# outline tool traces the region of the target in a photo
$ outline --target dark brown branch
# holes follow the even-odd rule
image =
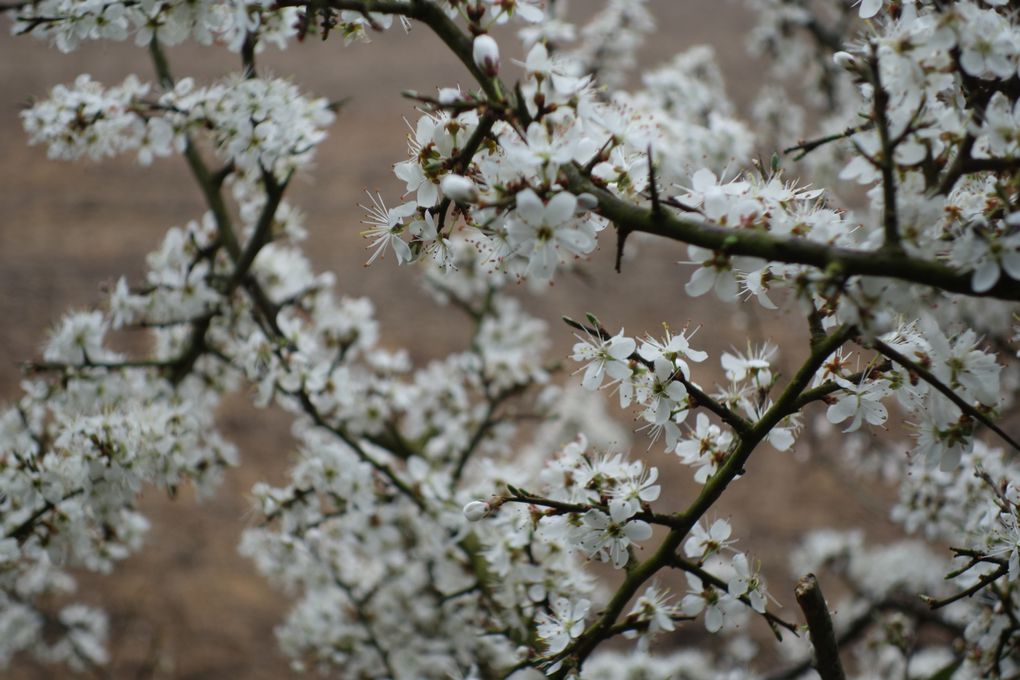
[[[802,141],[793,146],[783,149],[783,154],[787,154],[799,152],[793,159],[795,161],[801,160],[807,155],[818,148],[832,142],[841,140],[863,131],[870,130],[874,123],[869,122],[858,126],[848,127],[844,130],[840,132],[812,140]]]
[[[814,574],[808,574],[800,579],[795,589],[795,597],[805,616],[814,652],[814,666],[823,680],[846,680],[846,676],[840,660],[838,645],[832,622],[822,591]]]
[[[281,182],[277,182],[271,171],[263,170],[262,177],[266,192],[266,201],[261,211],[250,239],[244,250],[234,257],[235,261],[235,267],[227,286],[226,294],[233,291],[246,277],[258,254],[271,238],[271,228],[278,208],[289,181],[289,177]]]
[[[945,396],[956,405],[966,414],[985,425],[1017,450],[1020,451],[1020,444],[999,427],[986,415],[962,398],[951,388],[946,385],[931,372],[902,354],[881,340],[877,338],[871,343],[879,352],[918,376]]]
[[[388,465],[377,460],[366,452],[357,441],[341,428],[333,425],[328,422],[313,403],[306,391],[302,390],[290,395],[297,398],[303,410],[312,420],[315,425],[332,433],[342,441],[363,461],[380,473],[398,490],[402,493],[421,509],[425,510],[425,503],[419,494],[397,475],[395,471]]]
[[[940,609],[955,602],[972,596],[993,583],[1008,573],[1008,566],[1000,564],[995,570],[983,576],[971,586],[951,596],[941,599],[936,599],[922,595],[922,600],[927,603],[932,610]]]
[[[83,493],[84,489],[79,488],[66,494],[56,503],[47,501],[20,524],[9,531],[5,534],[4,538],[9,539],[13,538],[17,541],[19,545],[24,543],[29,537],[37,522],[45,515],[56,508],[60,503]]]
[[[896,140],[891,139],[887,114],[889,102],[889,96],[882,84],[877,50],[872,45],[872,53],[869,65],[870,80],[873,87],[873,112],[872,119],[877,129],[881,148],[880,168],[882,175],[883,203],[883,226],[885,238],[883,248],[902,253],[898,221],[895,164]]]
[[[877,615],[886,612],[898,612],[908,615],[920,625],[926,625],[942,629],[955,637],[963,634],[962,627],[945,621],[928,608],[913,600],[890,598],[876,603],[848,624],[837,636],[837,648],[843,649],[860,638],[879,620]],[[801,677],[813,667],[813,658],[809,656],[801,661],[766,676],[763,680],[794,680]]]
[[[0,13],[20,10],[28,6],[35,4],[32,0],[24,0],[26,1],[14,2],[0,2]]]
[[[518,493],[511,492],[508,496],[502,497],[502,502],[518,503],[549,508],[557,514],[584,514],[592,510],[607,512],[608,508],[603,505],[591,505],[571,503],[530,495],[519,489],[515,489]],[[644,510],[634,514],[632,518],[663,526],[672,527],[680,526],[678,520],[672,515],[667,515]]]
[[[472,38],[463,32],[447,15],[444,9],[434,3],[423,0],[324,0],[323,4],[333,9],[358,11],[367,16],[369,12],[375,13],[399,15],[425,23],[445,43],[471,73],[482,89],[488,99],[494,102],[504,102],[503,90],[497,78],[487,76],[474,62],[472,54]],[[275,7],[308,7],[311,3],[307,0],[278,0]]]
[[[455,486],[459,482],[468,463],[482,442],[485,436],[500,420],[496,417],[496,410],[507,400],[525,390],[524,385],[516,388],[509,389],[489,398],[484,417],[476,429],[467,445],[461,453],[457,461],[452,478]]]
[[[973,290],[970,271],[959,271],[938,262],[891,252],[860,250],[834,246],[804,238],[780,236],[758,230],[728,228],[703,220],[665,210],[656,215],[650,208],[637,205],[620,198],[582,174],[575,166],[563,166],[562,171],[569,189],[575,193],[591,193],[598,199],[600,213],[620,228],[652,234],[734,256],[748,256],[775,262],[806,265],[825,271],[837,271],[843,276],[870,276],[897,279],[963,295],[1020,301],[1020,285],[1004,276],[988,291],[979,294]]]
[[[792,412],[797,398],[807,386],[825,359],[850,339],[855,331],[852,326],[842,326],[814,344],[810,355],[784,389],[782,394],[747,434],[741,436],[736,447],[717,472],[707,481],[698,497],[677,517],[680,521],[677,527],[672,529],[653,554],[644,561],[633,566],[604,609],[600,617],[576,641],[560,654],[558,658],[575,657],[581,664],[606,637],[627,604],[642,585],[664,567],[675,562],[676,552],[691,529],[718,500],[732,481],[743,473],[745,464],[758,445],[781,420]],[[552,677],[565,678],[569,669],[562,668]]]

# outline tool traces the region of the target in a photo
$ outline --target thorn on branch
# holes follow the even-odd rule
[[[630,233],[630,229],[619,225],[617,225],[616,255],[615,256],[615,271],[620,274],[622,270],[622,262],[626,240]]]
[[[567,325],[594,337],[598,337],[602,340],[608,340],[613,336],[600,326],[596,327],[590,327],[571,318],[563,315],[562,319]]]
[[[650,143],[647,148],[648,166],[648,178],[650,198],[652,205],[652,214],[653,218],[657,218],[661,213],[661,205],[658,191],[652,147]]]
[[[350,95],[337,100],[330,101],[328,105],[329,110],[334,113],[338,112],[349,104],[353,99]]]

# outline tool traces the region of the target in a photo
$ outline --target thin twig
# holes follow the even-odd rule
[[[792,159],[797,162],[802,159],[808,154],[816,149],[829,143],[850,137],[857,133],[869,130],[873,127],[873,122],[868,122],[857,126],[847,127],[844,131],[811,140],[802,141],[793,146],[783,149],[783,154],[786,155],[796,152],[801,152]]]
[[[1008,566],[1000,564],[995,570],[983,576],[971,586],[951,596],[941,599],[936,599],[926,596],[922,596],[922,600],[929,605],[932,610],[937,610],[962,599],[968,598],[996,581],[1000,578],[1008,573]]]
[[[880,353],[914,373],[949,399],[965,413],[985,425],[1013,447],[1020,452],[1020,444],[998,426],[986,415],[965,400],[928,370],[908,358],[880,339],[876,338],[871,343]]]
[[[720,578],[706,570],[696,563],[678,557],[673,563],[674,567],[696,576],[704,582],[709,584],[716,588],[724,591],[728,591],[728,584]],[[781,641],[782,637],[779,628],[783,628],[797,636],[798,632],[798,626],[779,617],[767,611],[762,612],[754,611],[762,616],[768,623],[777,639]],[[744,605],[751,606],[750,598],[745,594],[738,598]]]
[[[678,369],[670,378],[680,383],[685,387],[693,402],[692,407],[702,406],[714,413],[736,432],[741,435],[747,434],[752,428],[752,424],[737,413],[706,393],[686,378]],[[603,341],[608,340],[612,337],[610,333],[600,326],[596,327],[590,327],[564,315],[561,319],[569,326],[582,331],[592,337],[597,337]],[[654,365],[635,352],[628,358],[641,364],[651,371]]]
[[[559,514],[584,514],[593,510],[604,511],[609,510],[605,505],[578,504],[559,501],[527,494],[523,493],[515,493],[499,498],[504,502],[518,503],[548,508]],[[671,527],[680,526],[676,516],[650,512],[651,511],[644,510],[637,513],[630,518],[645,521],[654,524]]]

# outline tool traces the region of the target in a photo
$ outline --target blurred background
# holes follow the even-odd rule
[[[204,208],[181,159],[162,159],[142,169],[129,157],[92,164],[49,161],[44,148],[28,146],[17,115],[24,103],[83,72],[108,85],[133,72],[151,79],[147,50],[128,44],[90,44],[67,56],[32,36],[0,40],[0,338],[0,400],[17,395],[21,361],[36,357],[48,328],[65,310],[101,304],[104,290],[121,275],[140,276],[146,254],[169,228],[199,216]],[[270,587],[235,550],[241,530],[249,522],[247,492],[257,480],[281,483],[292,456],[288,419],[275,411],[254,411],[242,393],[229,402],[222,415],[223,432],[240,446],[243,463],[231,471],[216,498],[199,504],[188,492],[172,500],[152,489],[141,502],[153,525],[145,550],[120,565],[113,576],[82,575],[77,596],[110,612],[112,659],[106,678],[282,678],[292,676],[276,645],[272,629],[285,615],[287,600]],[[448,321],[456,312],[436,307],[419,288],[414,267],[396,268],[391,256],[369,268],[360,232],[365,189],[379,190],[393,206],[404,187],[391,173],[392,163],[405,159],[405,117],[416,118],[400,91],[470,83],[465,72],[423,26],[407,35],[397,28],[366,43],[344,47],[341,40],[295,44],[285,52],[270,50],[260,57],[261,70],[293,77],[306,92],[334,100],[351,97],[317,155],[316,168],[298,177],[289,199],[306,212],[311,235],[308,250],[316,267],[334,271],[342,294],[371,296],[376,306],[385,345],[406,348],[418,363],[463,347],[467,326]],[[621,275],[612,270],[613,237],[607,233],[583,277],[563,276],[540,299],[520,290],[530,309],[548,321],[555,344],[550,358],[566,358],[574,338],[558,317],[593,312],[612,330],[624,326],[630,334],[658,333],[661,322],[703,324],[694,344],[713,354],[694,376],[709,388],[720,376],[718,352],[769,338],[782,347],[779,365],[787,377],[806,343],[805,324],[793,310],[762,315],[760,310],[720,304],[710,295],[693,301],[684,294],[686,250],[673,242],[630,242],[640,259],[626,263]],[[832,463],[840,451],[807,456],[802,442],[797,452],[782,454],[763,447],[715,512],[731,519],[742,546],[764,561],[771,591],[787,606],[783,616],[796,619],[791,577],[781,556],[811,527],[868,525],[877,537],[889,532],[882,490],[864,489]],[[737,2],[660,0],[651,3],[659,24],[640,55],[641,64],[654,65],[695,44],[714,44],[734,103],[746,114],[761,83],[761,69],[743,46],[752,19]],[[173,72],[206,81],[238,67],[226,51],[187,47],[170,50]],[[677,506],[690,496],[689,473],[656,447],[646,452],[639,441],[634,450],[678,482],[664,487],[663,501]],[[4,676],[16,679],[62,677],[70,671],[39,666],[24,657]],[[505,74],[514,71],[509,59],[517,43],[503,39]],[[678,640],[703,634],[701,625],[679,630]]]

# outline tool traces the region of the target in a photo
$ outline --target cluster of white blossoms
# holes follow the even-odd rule
[[[45,0],[17,5],[13,30],[15,34],[31,33],[49,38],[63,52],[71,52],[84,42],[102,40],[123,41],[133,38],[137,45],[144,46],[154,39],[165,45],[176,45],[191,40],[203,45],[223,44],[233,51],[243,50],[247,41],[253,48],[260,49],[267,43],[282,47],[298,35],[297,8],[280,8],[270,2],[235,0],[223,2],[136,2],[132,0]],[[365,21],[362,17],[351,18],[356,21]]]
[[[38,601],[64,599],[75,589],[70,569],[79,568],[105,572],[141,546],[149,523],[134,507],[143,485],[154,484],[172,492],[189,481],[205,493],[212,493],[224,467],[238,463],[235,448],[217,433],[213,416],[221,391],[193,376],[176,385],[151,379],[142,369],[111,372],[101,366],[121,360],[102,345],[109,323],[99,312],[70,314],[55,330],[45,349],[46,362],[69,366],[62,381],[25,380],[22,398],[0,413],[3,451],[0,461],[0,582],[2,590],[0,659],[9,660],[13,653],[29,647],[41,659],[66,662],[78,670],[106,662],[106,616],[100,611],[71,602],[56,612],[38,608]]]
[[[779,616],[757,555],[738,549],[730,520],[712,510],[732,483],[754,484],[745,466],[764,444],[783,453],[825,439],[824,449],[844,450],[859,474],[880,470],[897,487],[891,517],[915,537],[880,547],[868,547],[862,533],[814,531],[790,558],[797,577],[815,571],[842,593],[833,624],[815,580],[801,580],[797,596],[814,640],[836,639],[854,656],[853,677],[1014,678],[1020,672],[1020,471],[1008,416],[1019,390],[1017,301],[1020,300],[1020,20],[1007,1],[753,1],[760,20],[750,39],[757,53],[772,58],[770,88],[802,85],[805,97],[774,92],[755,103],[760,132],[741,120],[728,98],[711,48],[693,47],[621,90],[637,48],[655,25],[645,3],[612,0],[584,27],[574,26],[562,0],[30,1],[7,6],[17,33],[32,33],[70,51],[83,40],[134,40],[149,47],[157,76],[105,87],[82,75],[21,114],[31,142],[68,161],[135,152],[140,163],[182,153],[206,201],[206,212],[172,229],[148,259],[142,280],[119,279],[105,308],[68,314],[28,366],[22,396],[0,412],[0,665],[22,652],[84,670],[109,661],[104,613],[73,601],[73,570],[111,571],[117,561],[141,548],[147,524],[135,502],[147,484],[174,492],[185,482],[212,494],[223,469],[239,462],[236,450],[216,432],[215,409],[225,394],[245,389],[257,406],[279,408],[293,417],[296,459],[284,484],[259,483],[252,491],[256,519],[240,548],[263,573],[296,600],[277,634],[294,667],[348,678],[807,678],[812,664],[835,669],[841,656],[823,645],[810,649],[793,615]],[[423,286],[444,306],[471,319],[463,350],[416,367],[406,351],[383,346],[372,306],[386,301],[347,298],[301,251],[306,229],[299,211],[283,199],[334,121],[333,107],[292,83],[260,74],[255,55],[265,46],[313,36],[364,39],[395,24],[428,27],[464,64],[478,86],[409,94],[418,105],[406,156],[392,167],[403,189],[369,195],[364,233],[369,263],[421,266]],[[723,302],[806,319],[801,357],[796,343],[752,343],[717,356],[724,380],[708,388],[709,355],[695,325],[613,335],[590,313],[577,330],[572,358],[580,389],[546,356],[556,327],[528,314],[508,284],[526,280],[541,295],[564,272],[611,242],[620,268],[633,233],[686,246],[674,283],[693,298],[711,293]],[[189,78],[173,80],[163,47],[191,40],[240,52],[241,73],[203,87]],[[640,431],[671,454],[656,465],[612,423],[598,395],[614,392]],[[154,342],[147,356],[114,351],[116,332],[147,330]],[[519,28],[522,61],[507,60],[491,29],[510,22]],[[780,670],[763,667],[774,657],[754,624],[763,621],[779,640]],[[603,648],[617,636],[635,640],[630,651]],[[809,140],[798,127],[820,119],[820,132]]]
[[[284,80],[237,77],[207,88],[197,88],[193,80],[183,79],[167,92],[151,96],[154,87],[130,76],[121,85],[105,88],[84,74],[71,87],[55,86],[49,99],[38,102],[21,115],[32,142],[46,144],[52,158],[76,159],[85,156],[94,159],[135,150],[141,164],[185,150],[188,137],[209,129],[218,156],[244,174],[272,173],[282,183],[297,168],[309,162],[315,147],[325,136],[324,130],[335,118],[326,99],[306,100],[295,85]]]

